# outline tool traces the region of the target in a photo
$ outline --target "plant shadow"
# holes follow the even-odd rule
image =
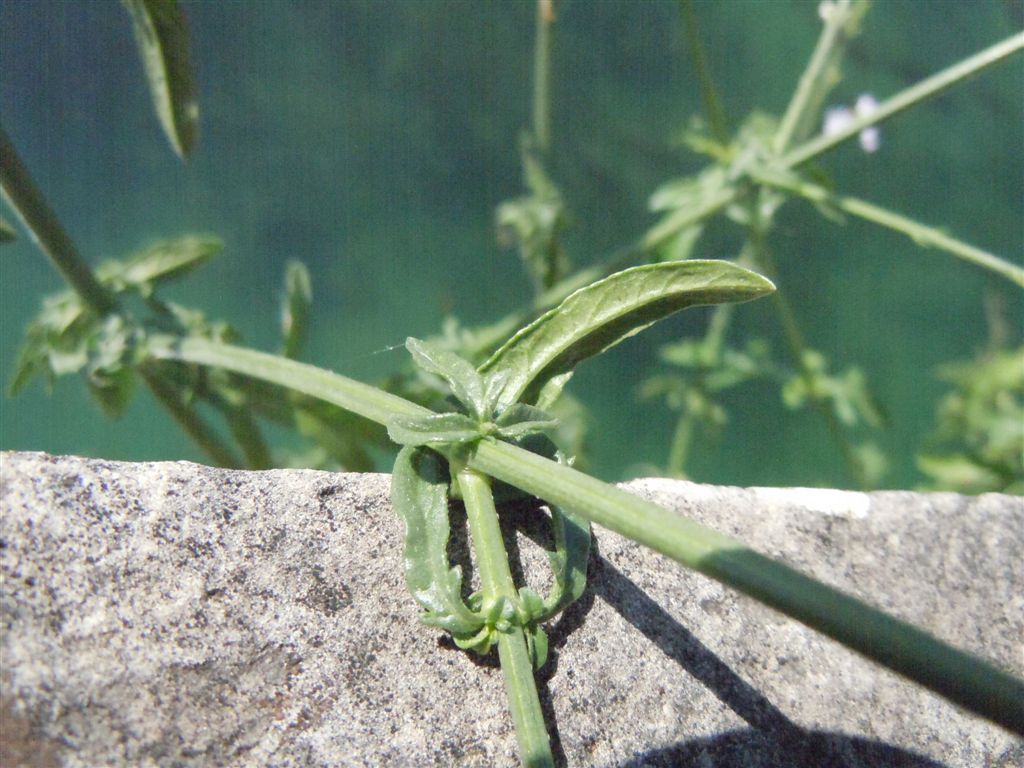
[[[581,598],[565,610],[549,628],[549,659],[537,677],[538,691],[557,767],[569,765],[561,740],[549,683],[558,671],[559,652],[572,634],[584,624],[596,597],[602,600],[692,678],[698,681],[750,727],[653,748],[620,764],[620,768],[855,768],[946,768],[946,764],[880,741],[846,734],[804,729],[792,721],[762,693],[747,682],[615,566],[600,555],[597,539],[593,540],[588,567],[588,587]],[[517,538],[519,533],[544,550],[553,548],[548,516],[536,502],[504,505],[501,518],[510,563],[516,583],[523,583],[523,559]],[[472,571],[465,526],[458,520],[461,504],[453,506],[451,551],[453,561],[462,564],[468,581]],[[468,654],[476,665],[498,667],[497,657]],[[438,643],[445,648],[457,648],[446,634]]]
[[[743,679],[713,652],[611,563],[598,556],[591,563],[590,579],[595,595],[605,602],[687,673],[701,683],[750,727],[655,748],[621,764],[619,768],[692,767],[697,768],[856,768],[943,768],[944,764],[883,742],[839,733],[806,730],[792,721],[762,693]]]

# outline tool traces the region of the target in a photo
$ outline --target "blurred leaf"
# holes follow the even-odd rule
[[[819,351],[808,349],[803,354],[803,370],[794,374],[784,384],[781,392],[784,403],[791,409],[799,409],[809,402],[826,402],[842,424],[852,427],[862,422],[876,428],[884,426],[885,416],[877,400],[874,396],[862,371],[855,367],[850,367],[840,376],[828,375],[827,362]]]
[[[917,457],[917,466],[924,473],[932,478],[931,488],[935,490],[949,490],[965,493],[979,493],[1004,487],[1003,477],[964,454],[941,456],[922,454]]]
[[[101,282],[116,292],[131,288],[147,299],[158,284],[180,277],[199,267],[221,251],[223,246],[219,239],[200,235],[187,235],[176,239],[157,242],[144,250],[122,261],[107,261],[96,270]]]
[[[162,127],[176,153],[185,160],[191,153],[197,139],[199,110],[189,50],[188,31],[184,14],[176,0],[122,0],[132,18],[136,40],[146,74],[154,106]]]
[[[297,358],[307,334],[312,296],[311,280],[307,269],[304,264],[296,260],[292,260],[286,265],[285,280],[285,293],[281,313],[281,323],[284,342],[282,354],[286,357],[293,359]]]
[[[17,233],[14,227],[4,218],[0,216],[0,244],[7,244],[17,240]]]
[[[559,237],[569,227],[569,216],[558,188],[547,175],[539,155],[529,139],[522,141],[522,158],[524,181],[530,194],[500,203],[495,214],[499,245],[518,246],[523,263],[534,282],[536,290],[540,292],[556,284],[569,270],[569,261]]]
[[[942,398],[937,407],[937,430],[930,440],[931,446],[919,459],[919,467],[934,480],[933,487],[960,490],[966,492],[1003,491],[1024,483],[1024,345],[1015,349],[987,351],[972,361],[944,366],[939,373],[941,378],[953,384],[955,389]]]

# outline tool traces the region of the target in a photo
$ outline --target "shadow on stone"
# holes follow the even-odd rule
[[[791,734],[781,735],[752,729],[742,729],[702,739],[694,740],[647,752],[623,764],[619,768],[942,768],[944,764],[877,741],[831,733],[802,732],[795,739]]]

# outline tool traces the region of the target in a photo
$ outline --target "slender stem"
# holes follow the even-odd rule
[[[236,457],[234,453],[221,439],[216,432],[200,415],[196,410],[183,402],[180,390],[158,372],[145,365],[138,369],[141,376],[157,400],[169,413],[191,439],[219,466],[236,469],[244,468],[245,464]]]
[[[516,600],[516,592],[488,478],[472,469],[461,467],[456,476],[466,509],[468,523],[477,559],[484,600],[503,598]]]
[[[508,632],[499,633],[498,647],[510,712],[513,719],[522,762],[529,768],[549,768],[554,763],[523,630],[514,626]],[[465,506],[482,586],[484,604],[497,599],[516,600],[516,593],[488,477],[472,469],[461,467],[456,476]]]
[[[693,411],[684,404],[684,409],[678,418],[670,447],[666,468],[669,477],[682,478],[686,477],[685,467],[688,460],[689,447],[692,441],[696,421]]]
[[[377,423],[385,425],[396,415],[411,416],[430,415],[431,411],[404,399],[357,381],[311,365],[266,353],[198,338],[155,337],[150,340],[150,354],[156,359],[174,360],[228,370],[260,380],[270,382],[336,405]]]
[[[808,365],[805,354],[806,346],[792,307],[784,295],[780,291],[776,291],[772,298],[780,320],[793,362],[805,384],[809,399],[825,421],[830,434],[839,449],[852,480],[861,488],[868,484],[860,463],[847,437],[846,432],[827,399],[822,397],[816,384],[817,374]]]
[[[550,82],[552,33],[551,28],[555,20],[553,0],[537,0],[536,31],[534,58],[533,109],[533,133],[539,151],[546,152],[550,147]]]
[[[950,236],[942,231],[866,201],[854,197],[834,195],[824,187],[793,177],[778,177],[772,174],[760,174],[755,171],[752,175],[761,183],[795,193],[811,201],[831,205],[849,214],[904,234],[922,248],[936,247],[964,260],[1000,275],[1024,288],[1024,269],[995,255]]]
[[[502,480],[547,501],[570,508],[597,523],[756,598],[974,712],[1017,732],[1024,732],[1024,682],[971,655],[955,649],[920,630],[802,574],[696,522],[574,470],[506,443],[485,439],[480,441],[466,466],[491,477]],[[384,424],[393,415],[425,414],[430,412],[406,400],[312,366],[238,347],[190,340],[177,344],[154,345],[154,357],[221,367],[314,396]]]
[[[555,765],[533,674],[533,670],[523,630],[515,626],[511,632],[500,634],[498,642],[499,659],[503,673],[509,707],[515,728],[522,764],[528,768],[549,768]]]
[[[684,31],[694,68],[697,74],[701,93],[712,134],[720,143],[725,144],[729,138],[727,123],[709,68],[699,34],[698,24],[692,0],[680,0]]]
[[[1024,31],[990,47],[898,93],[881,104],[871,113],[856,119],[843,129],[827,136],[823,135],[811,140],[790,152],[781,159],[781,165],[786,168],[796,167],[832,149],[841,143],[855,136],[868,127],[880,123],[997,63],[1024,49]]]
[[[552,462],[508,444],[482,440],[469,466],[553,503],[570,508],[594,522],[615,531],[727,585],[749,595],[982,716],[1016,732],[1024,734],[1024,682],[981,659],[951,647],[923,631],[752,550],[738,542],[686,518],[567,467],[558,467]]]
[[[224,409],[224,414],[231,433],[246,457],[246,464],[249,469],[258,470],[269,469],[274,466],[270,452],[257,423],[247,406],[229,406]]]
[[[844,31],[849,20],[851,7],[849,0],[842,0],[832,6],[809,62],[799,81],[798,85],[784,115],[773,141],[775,153],[780,154],[788,148],[799,126],[805,122],[808,113],[819,100],[818,95],[827,87],[824,82],[836,49],[845,36]]]
[[[78,252],[69,236],[35,184],[27,168],[21,160],[5,131],[0,127],[0,185],[11,207],[21,218],[27,229],[33,234],[42,250],[87,305],[99,315],[107,314],[116,308],[117,302],[113,295],[99,283],[88,264]]]

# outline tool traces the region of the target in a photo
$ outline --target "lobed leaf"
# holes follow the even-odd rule
[[[423,619],[426,623],[444,628],[460,639],[471,637],[484,626],[484,620],[469,609],[461,599],[461,568],[450,567],[447,550],[450,529],[448,514],[448,479],[442,458],[429,450],[406,446],[400,450],[394,466],[391,489],[392,504],[405,524],[405,574],[408,587],[416,600],[427,612]]]
[[[689,306],[750,300],[774,291],[774,285],[767,279],[755,273],[724,261],[691,260],[642,266],[624,270],[573,293],[559,305],[517,333],[480,367],[480,372],[488,377],[505,376],[496,405],[500,409],[518,401],[535,402],[542,388],[549,380],[569,372],[580,362],[605,350],[663,318]]]
[[[184,159],[192,153],[198,134],[198,102],[189,51],[188,32],[184,15],[176,0],[122,0],[132,19],[136,38],[157,116],[165,133],[176,153]]]

